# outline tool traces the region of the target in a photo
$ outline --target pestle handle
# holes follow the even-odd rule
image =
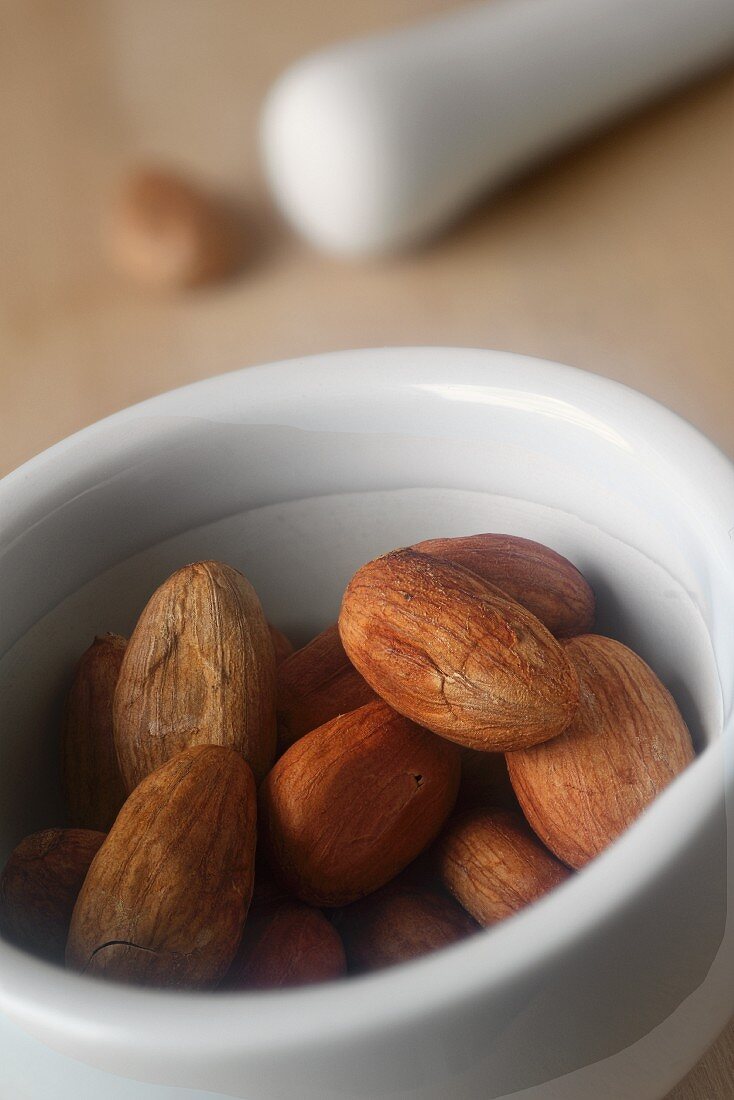
[[[370,254],[413,244],[441,229],[470,203],[523,168],[619,114],[734,55],[734,0],[491,0],[409,28],[338,45],[299,62],[281,77],[269,94],[263,110],[262,139],[266,169],[278,203],[297,229],[320,248],[348,255]]]

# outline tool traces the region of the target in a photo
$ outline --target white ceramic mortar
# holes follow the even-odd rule
[[[362,561],[385,549],[430,537],[497,529],[537,538],[569,556],[592,579],[601,607],[599,628],[635,645],[673,690],[703,751],[695,764],[620,841],[569,884],[505,924],[427,959],[365,978],[294,992],[251,995],[176,995],[107,984],[66,973],[0,942],[0,1094],[18,1100],[204,1100],[223,1095],[258,1100],[363,1099],[659,1100],[699,1057],[734,1011],[734,955],[726,809],[734,789],[734,470],[715,448],[679,418],[633,391],[587,373],[504,353],[454,349],[384,349],[341,353],[248,370],[196,384],[118,414],[48,450],[0,483],[0,860],[29,831],[59,823],[57,710],[73,663],[97,631],[129,631],[149,592],[175,566],[202,557],[220,557],[243,569],[258,588],[270,619],[301,641],[333,619],[345,581]]]

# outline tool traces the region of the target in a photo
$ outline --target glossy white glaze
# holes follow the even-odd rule
[[[0,856],[27,831],[58,821],[55,715],[72,662],[96,630],[128,630],[148,592],[171,568],[201,555],[221,556],[248,571],[275,622],[303,638],[333,616],[344,581],[355,566],[375,552],[431,535],[501,528],[542,539],[573,558],[591,576],[601,598],[601,626],[635,644],[672,686],[705,753],[631,831],[573,882],[516,918],[440,955],[369,978],[285,994],[180,996],[95,983],[55,969],[0,943],[0,1059],[7,1080],[23,1082],[23,1100],[46,1100],[49,1078],[57,1082],[54,1100],[106,1095],[123,1100],[178,1100],[219,1094],[257,1100],[285,1097],[504,1098],[519,1100],[658,1100],[701,1054],[734,1009],[734,933],[731,928],[725,803],[734,788],[732,705],[734,698],[734,472],[722,455],[684,422],[639,394],[592,375],[508,354],[457,349],[384,349],[342,353],[248,370],[188,387],[119,414],[54,447],[0,483],[0,705]]]

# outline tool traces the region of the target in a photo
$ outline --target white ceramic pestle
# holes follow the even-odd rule
[[[440,229],[476,198],[522,168],[627,109],[723,61],[734,52],[734,0],[497,0],[468,7],[415,27],[345,43],[300,61],[280,78],[265,101],[262,124],[264,156],[272,188],[283,211],[299,231],[319,247],[347,255],[369,254],[412,244]]]

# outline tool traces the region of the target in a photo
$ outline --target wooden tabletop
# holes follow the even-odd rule
[[[294,238],[271,209],[256,154],[256,126],[262,95],[279,72],[302,53],[331,41],[451,8],[450,0],[207,0],[4,0],[0,38],[0,132],[3,136],[3,170],[0,174],[0,389],[2,400],[0,475],[67,434],[123,406],[188,381],[249,364],[341,347],[399,344],[468,345],[509,349],[570,363],[632,384],[678,410],[734,456],[734,74],[718,73],[574,150],[479,208],[454,231],[423,251],[398,259],[350,266],[318,255]],[[100,222],[120,174],[141,160],[174,164],[239,199],[252,226],[252,258],[240,277],[221,287],[180,295],[154,294],[127,283],[108,269],[100,248]],[[734,1096],[734,1028],[669,1100],[724,1100]]]

